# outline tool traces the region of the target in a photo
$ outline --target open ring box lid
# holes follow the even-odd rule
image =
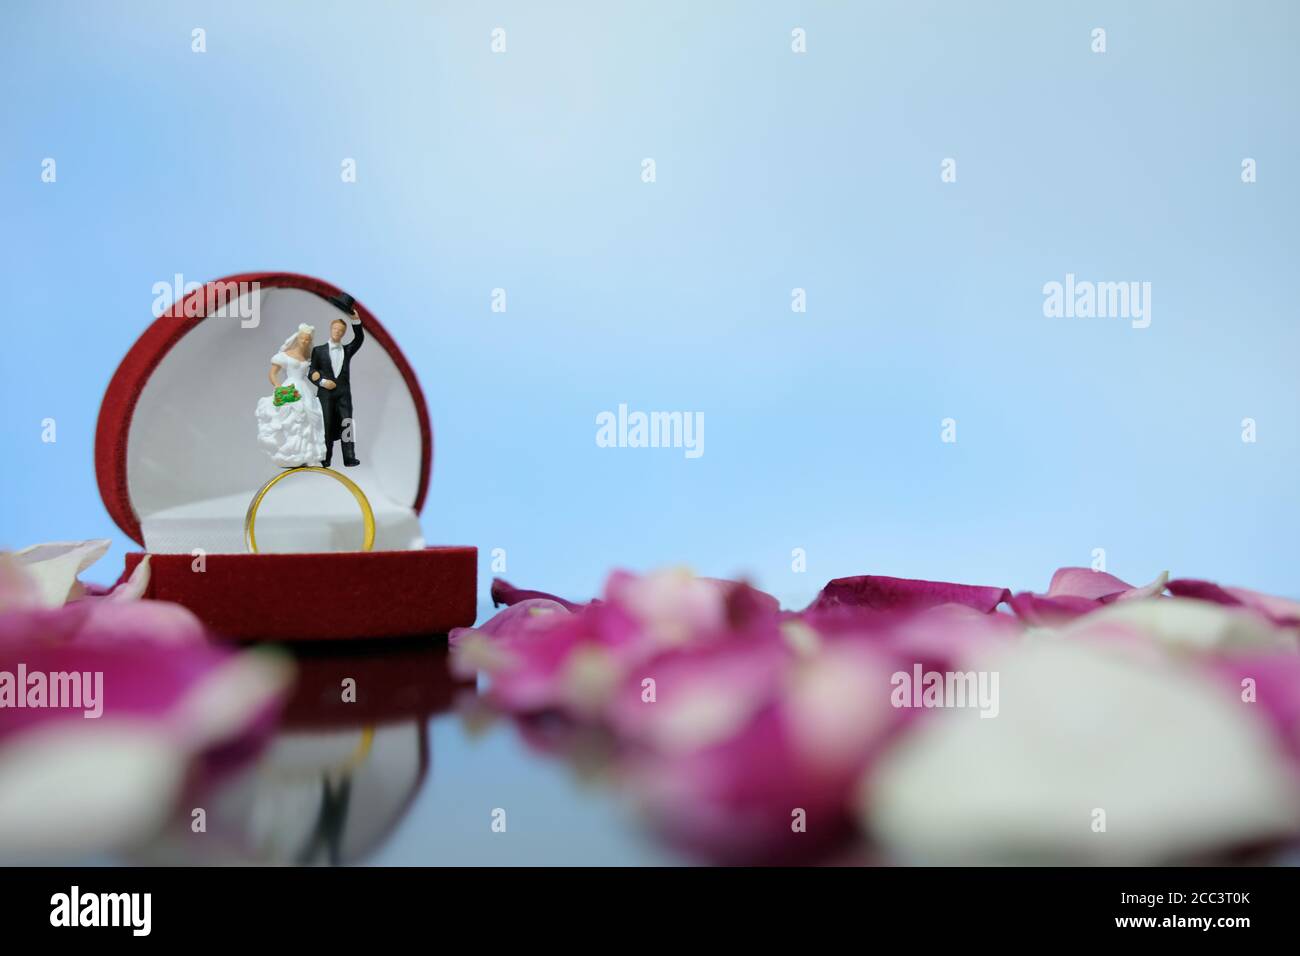
[[[294,640],[402,637],[443,633],[475,623],[478,552],[472,547],[426,547],[419,522],[432,469],[432,432],[423,394],[411,368],[390,334],[359,301],[355,306],[366,336],[354,359],[352,383],[358,466],[344,470],[371,501],[377,526],[373,552],[361,552],[362,519],[356,500],[327,475],[303,474],[279,483],[268,495],[257,518],[259,554],[246,553],[243,522],[251,498],[265,482],[282,471],[257,444],[256,399],[270,393],[270,359],[301,322],[315,327],[314,345],[326,343],[330,322],[344,314],[327,300],[342,291],[319,279],[287,273],[248,273],[216,280],[187,294],[151,324],[127,354],[108,385],[98,420],[95,450],[98,485],[107,510],[121,530],[146,550],[126,555],[125,578],[148,552],[152,559],[148,597],[180,603],[220,634],[239,639]]]

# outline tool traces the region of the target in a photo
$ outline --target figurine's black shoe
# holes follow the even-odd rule
[[[328,458],[321,463],[321,467],[326,468],[331,468],[331,462]]]
[[[359,459],[345,459],[343,463],[346,467],[353,467],[359,465],[360,463]]]

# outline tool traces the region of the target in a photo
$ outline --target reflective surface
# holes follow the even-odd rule
[[[480,699],[475,685],[456,681],[449,672],[445,639],[438,637],[409,642],[301,647],[291,649],[300,672],[277,729],[257,754],[246,755],[195,788],[158,840],[133,856],[132,862],[213,864],[232,863],[331,865],[613,865],[690,863],[648,835],[607,779],[599,740],[540,722],[520,723],[494,715]],[[202,809],[205,829],[195,833],[195,810]]]
[[[278,726],[256,752],[218,756],[179,806],[158,839],[119,863],[422,866],[431,865],[678,865],[710,861],[682,852],[647,830],[615,780],[611,743],[598,732],[551,718],[516,720],[493,713],[474,684],[455,680],[449,669],[445,637],[396,643],[365,642],[292,647],[299,674]],[[800,861],[844,865],[906,863],[883,858],[862,841],[850,837],[825,855]],[[1297,865],[1296,849],[1285,845],[1244,850],[1223,859],[1195,860],[1204,864]],[[200,809],[205,826],[197,833],[194,822]]]

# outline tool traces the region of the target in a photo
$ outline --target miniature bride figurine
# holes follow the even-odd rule
[[[314,328],[303,323],[271,359],[272,364],[268,376],[273,388],[273,395],[259,398],[256,409],[259,443],[277,465],[288,468],[319,464],[326,456],[324,419],[316,387],[308,381]],[[283,385],[277,379],[282,371],[284,375]]]

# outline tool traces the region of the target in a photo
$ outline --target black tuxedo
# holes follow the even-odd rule
[[[330,466],[334,441],[341,441],[344,464],[356,463],[355,444],[351,439],[353,411],[350,387],[350,362],[365,340],[362,324],[349,322],[353,331],[353,340],[343,345],[343,357],[340,371],[336,374],[333,368],[329,343],[316,346],[312,351],[309,377],[318,387],[318,396],[323,414],[325,429],[326,452],[323,465]],[[326,379],[337,383],[332,391],[321,384]]]

